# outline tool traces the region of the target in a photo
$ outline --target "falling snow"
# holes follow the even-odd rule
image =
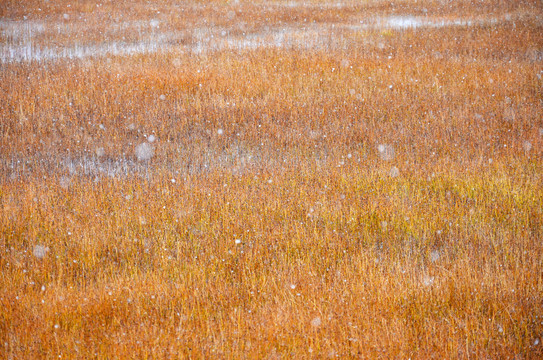
[[[154,153],[154,149],[149,143],[145,142],[140,144],[135,148],[135,152],[136,158],[140,161],[147,161],[149,160],[153,157]]]
[[[269,249],[286,249],[294,255],[289,257],[296,266],[295,273],[287,266],[271,268],[273,276],[267,276],[271,280],[260,283],[251,281],[251,295],[258,292],[274,301],[282,296],[302,306],[299,319],[312,334],[323,334],[326,332],[319,329],[333,324],[331,315],[323,319],[316,315],[324,308],[317,303],[324,298],[315,291],[323,288],[344,304],[349,301],[349,287],[382,290],[372,286],[370,276],[355,279],[353,283],[342,275],[350,273],[348,268],[352,257],[364,255],[371,267],[374,263],[385,271],[385,282],[380,283],[389,285],[383,287],[383,292],[391,289],[391,285],[398,281],[394,279],[394,268],[401,270],[407,285],[427,288],[419,293],[430,296],[442,296],[442,287],[450,281],[447,268],[458,252],[446,243],[453,238],[453,240],[463,237],[455,237],[453,222],[457,227],[460,224],[457,234],[462,235],[462,224],[478,222],[469,226],[493,226],[493,217],[488,224],[483,220],[466,215],[469,208],[469,214],[479,216],[479,202],[485,203],[483,188],[480,194],[477,185],[470,191],[462,187],[453,189],[448,182],[446,200],[437,206],[446,209],[455,201],[451,211],[458,217],[450,222],[434,212],[435,203],[427,202],[424,194],[441,199],[442,186],[416,193],[419,177],[411,186],[413,167],[418,166],[418,157],[434,153],[431,159],[438,160],[435,167],[420,167],[424,180],[427,171],[437,184],[443,171],[443,163],[438,162],[446,156],[449,162],[455,162],[454,154],[448,154],[442,143],[471,147],[467,141],[461,144],[455,131],[462,128],[455,123],[466,122],[489,130],[493,122],[508,122],[494,140],[480,139],[488,153],[483,152],[479,164],[498,167],[503,164],[499,152],[513,152],[525,161],[538,161],[542,140],[536,135],[543,136],[543,128],[528,127],[524,123],[526,116],[520,104],[530,104],[531,98],[523,99],[512,92],[500,102],[498,110],[477,108],[482,114],[470,112],[471,98],[461,109],[454,103],[455,96],[448,96],[447,91],[454,95],[454,89],[447,89],[448,82],[444,75],[442,85],[435,85],[435,95],[452,99],[444,115],[434,108],[435,114],[429,108],[432,107],[421,104],[421,107],[428,108],[428,117],[387,109],[384,101],[408,94],[409,99],[416,99],[417,86],[407,91],[400,77],[391,76],[419,77],[419,85],[426,86],[420,75],[422,68],[407,74],[403,66],[392,67],[400,63],[402,54],[408,58],[418,53],[397,52],[394,46],[405,36],[409,40],[424,32],[430,32],[429,28],[462,27],[485,25],[491,32],[492,24],[510,22],[511,18],[459,18],[452,15],[449,18],[440,18],[426,13],[426,9],[415,12],[421,16],[410,15],[375,16],[374,17],[346,19],[329,24],[309,20],[301,27],[299,24],[266,25],[266,29],[253,28],[242,21],[244,15],[235,6],[238,0],[228,2],[222,16],[236,24],[236,28],[228,28],[219,21],[216,23],[194,22],[189,29],[166,30],[170,24],[164,14],[154,10],[152,15],[135,24],[122,22],[126,19],[113,21],[114,25],[105,25],[104,33],[114,35],[102,42],[98,40],[91,44],[40,43],[41,39],[56,29],[68,38],[74,34],[70,27],[82,19],[74,12],[64,14],[62,9],[55,15],[55,20],[0,20],[0,37],[5,41],[0,43],[0,63],[36,62],[41,65],[45,62],[71,59],[65,62],[83,64],[82,69],[92,69],[93,61],[108,63],[107,67],[121,81],[129,78],[111,57],[137,54],[169,54],[176,74],[186,71],[182,67],[194,60],[189,74],[194,77],[179,93],[176,86],[146,87],[144,96],[152,105],[143,115],[137,113],[136,96],[129,99],[130,110],[100,115],[80,110],[87,94],[78,92],[69,95],[74,97],[58,105],[59,112],[65,108],[73,120],[61,120],[60,113],[47,118],[47,125],[52,127],[65,153],[49,160],[47,155],[42,163],[53,169],[53,175],[48,175],[55,193],[54,201],[61,200],[53,205],[70,211],[62,214],[61,222],[54,221],[54,226],[29,228],[28,234],[14,234],[22,239],[20,259],[17,254],[20,249],[11,249],[7,260],[21,270],[25,287],[38,294],[37,303],[50,304],[51,296],[57,308],[62,310],[62,301],[65,300],[58,284],[42,280],[47,278],[48,263],[67,268],[68,275],[77,274],[81,268],[88,269],[89,258],[76,249],[72,253],[63,249],[64,243],[75,246],[78,237],[86,241],[97,234],[109,237],[107,241],[117,253],[102,255],[107,263],[106,269],[124,253],[143,257],[135,260],[153,267],[155,256],[172,261],[166,264],[179,270],[196,268],[195,262],[212,264],[220,258],[226,267],[229,278],[252,259],[242,253],[251,249],[254,254],[267,246],[266,235],[267,225],[264,219],[266,216],[272,220],[270,233],[275,238]],[[322,62],[324,72],[336,81],[332,87],[335,89],[343,86],[340,98],[342,103],[337,108],[328,105],[333,100],[336,92],[329,99],[325,91],[329,80],[322,79],[318,89],[323,91],[306,100],[304,92],[306,89],[300,86],[303,93],[295,95],[295,101],[287,104],[302,107],[301,112],[308,113],[307,124],[294,118],[290,124],[287,111],[277,115],[265,115],[271,112],[262,104],[272,100],[276,89],[268,94],[265,87],[263,92],[238,95],[237,89],[231,87],[222,92],[214,88],[213,67],[206,67],[206,58],[211,51],[242,50],[249,53],[259,49],[298,49],[301,54],[307,49],[324,52],[326,56],[335,52],[326,50],[342,50],[344,54],[332,59],[332,64]],[[120,199],[121,205],[113,211],[101,209],[101,204],[85,200],[83,205],[91,207],[88,214],[81,211],[84,207],[64,200],[76,195],[78,200],[86,188],[81,186],[80,179],[84,174],[100,185],[107,182],[107,176],[114,178],[120,175],[145,174],[147,179],[159,179],[158,203],[153,204],[155,197],[118,187],[111,197]],[[29,188],[31,202],[17,204],[17,196],[6,200],[5,209],[13,209],[15,220],[25,203],[45,214],[49,222],[46,190]],[[312,341],[303,346],[316,357],[348,357],[342,348],[336,352],[330,349],[334,345],[331,338],[324,338],[327,342]],[[419,129],[416,121],[423,125],[425,135],[429,134],[436,119],[448,119],[450,114],[453,123],[450,128],[451,137],[442,137],[438,128],[435,142],[430,135],[421,140],[416,138]],[[514,190],[510,197],[524,201],[515,209],[516,215],[507,221],[518,221],[525,218],[521,213],[535,202],[532,194],[523,195],[514,183],[503,191]],[[349,6],[343,1],[323,5],[307,1],[274,2],[268,6],[301,7],[303,16],[312,6],[321,6],[321,9]],[[506,72],[502,72],[499,79],[495,73],[491,74],[495,79],[478,79],[477,87],[489,87],[488,97],[501,98],[509,89],[501,88],[502,93],[492,88],[498,87],[507,76]],[[515,334],[516,328],[507,321],[492,318],[491,335],[502,340]],[[423,60],[429,63],[433,56],[464,70],[459,64],[463,64],[464,58],[455,59],[454,51],[440,50],[442,55],[430,47]],[[401,251],[390,251],[398,244],[388,241],[388,238],[404,240],[409,245],[401,255],[410,255],[404,259],[416,261],[416,267],[396,267],[399,262],[393,256]],[[134,217],[125,224],[136,223],[128,232],[109,232],[102,224],[108,224],[108,216],[124,215],[114,222],[122,227],[125,213]],[[60,321],[57,313],[43,324],[56,338],[66,329],[67,323]],[[158,306],[161,300],[169,298],[160,287],[145,286],[145,298]],[[200,105],[192,107],[191,97],[204,99],[205,107],[218,105],[214,110],[220,115],[219,119],[196,112]],[[246,323],[242,316],[253,316],[260,311],[253,302],[236,307],[236,319]],[[202,296],[210,285],[207,280],[219,280],[215,271],[217,268],[209,269],[214,272],[202,284],[190,284],[195,297]],[[213,252],[204,246],[217,234],[228,244],[226,251]],[[76,219],[99,218],[99,226],[89,228],[93,232],[90,238],[85,227],[77,228]],[[69,126],[80,127],[81,136],[75,140],[84,150],[72,146],[72,140],[63,135]],[[21,110],[19,115],[16,105],[13,111],[20,118],[21,129],[29,126],[33,108]],[[257,265],[267,270],[262,264],[282,265],[279,261],[281,259],[270,250],[270,256],[258,257]],[[311,158],[317,171],[305,170],[303,145],[309,141]],[[178,311],[176,319],[180,319],[178,341],[183,335],[183,321],[199,322],[197,310],[195,315],[181,316]],[[252,211],[260,220],[253,228],[249,218],[229,210],[239,208]],[[525,343],[528,348],[540,346],[541,335],[538,332],[526,335]],[[221,170],[219,179],[210,187],[195,174],[214,175],[214,171]],[[339,184],[327,180],[325,171],[330,163],[335,173],[344,176]],[[246,183],[242,184],[250,189],[251,197],[236,192],[240,188],[231,174],[239,175]],[[381,293],[359,292],[361,302],[371,305]],[[371,167],[377,163],[379,181],[387,186],[384,190],[373,184]],[[324,123],[328,114],[346,120],[337,128]],[[127,242],[134,242],[134,249],[124,249],[123,243],[116,242],[116,234],[130,237]],[[349,47],[363,40],[361,47],[355,47],[361,55],[350,60],[342,57],[349,56]],[[226,285],[243,294],[243,276],[233,283],[226,281]],[[302,147],[302,152],[289,153],[283,149],[298,140]],[[366,67],[363,56],[379,57],[375,69]],[[248,227],[250,230],[234,233],[223,227],[229,222],[240,227]],[[307,188],[301,174],[309,173],[318,180]],[[345,337],[343,341],[359,342],[362,347],[364,330],[361,323],[359,338]],[[300,251],[288,244],[294,234],[300,236]],[[264,283],[279,284],[281,295],[271,293]],[[25,163],[26,159],[15,159],[9,171],[15,167],[33,167]],[[349,128],[349,143],[343,147],[341,129]],[[130,307],[137,307],[140,297],[136,294],[126,302]],[[169,162],[164,172],[152,168],[162,165],[162,155]],[[328,255],[318,253],[321,244],[332,252],[332,262]],[[412,120],[413,130],[401,123],[403,115]],[[326,274],[320,280],[320,269],[315,264],[326,263]],[[130,40],[114,40],[121,32],[131,34]],[[178,131],[174,128],[178,123],[189,123],[188,130]],[[42,244],[32,246],[31,241],[45,241],[55,250],[50,254],[50,248]],[[126,100],[122,95],[117,98],[109,93],[104,98],[122,102]],[[27,295],[14,292],[10,299],[25,300]],[[377,99],[375,109],[370,108],[374,99],[372,94],[383,95],[385,99]],[[341,244],[342,238],[360,245],[358,248]],[[302,169],[286,182],[284,178],[290,176],[291,164],[295,170]],[[356,104],[352,117],[342,109]],[[424,88],[424,95],[433,96],[434,86]],[[321,76],[309,71],[303,74],[310,82],[313,76]],[[247,130],[258,125],[258,134],[254,136]],[[225,197],[228,200],[223,211],[217,209]],[[490,192],[499,206],[499,191]],[[14,180],[24,177],[19,173],[5,177]],[[274,201],[275,191],[287,201]],[[319,236],[318,250],[311,248],[316,242],[312,236]],[[311,114],[310,108],[324,109],[320,114]],[[250,118],[254,122],[245,128],[243,119]],[[282,80],[280,63],[274,69]],[[508,128],[517,129],[510,132],[511,136],[502,136]],[[195,222],[196,214],[204,215],[204,220]],[[252,105],[257,114],[247,116]],[[102,293],[111,296],[122,289]],[[310,201],[302,203],[305,195],[311,196]],[[223,169],[234,169],[223,177]],[[83,300],[93,302],[91,293]],[[350,181],[356,182],[356,188],[349,187]],[[169,201],[168,194],[174,194],[175,200]],[[169,213],[178,224],[171,224]],[[300,255],[308,256],[306,265]],[[310,298],[314,290],[318,300]],[[367,246],[368,242],[377,244],[373,253],[374,246]],[[462,139],[471,137],[471,134],[463,134]],[[535,60],[541,52],[535,49]],[[471,51],[465,51],[471,62]],[[540,81],[543,72],[535,74]],[[513,306],[509,317],[515,317]],[[514,54],[501,54],[514,59]],[[299,86],[292,81],[287,82],[291,86]],[[182,281],[172,285],[183,287]],[[309,82],[308,93],[314,90]],[[138,83],[133,88],[145,88]],[[396,118],[398,125],[388,120]],[[469,154],[474,157],[479,154],[475,151]],[[30,225],[36,220],[30,215]],[[143,233],[131,233],[143,228]],[[154,156],[153,167],[148,164]],[[373,119],[387,119],[381,123]],[[216,307],[209,314],[221,310]],[[368,113],[376,115],[369,120]],[[233,69],[220,69],[229,73]],[[251,171],[259,174],[254,176],[254,183]],[[115,298],[108,298],[107,302],[115,301]],[[458,258],[463,262],[462,251]],[[499,146],[499,152],[491,152]],[[513,63],[510,68],[521,65]],[[506,289],[514,294],[515,289]],[[122,132],[126,133],[126,144]],[[183,308],[188,314],[192,310]],[[161,124],[167,118],[166,126]],[[409,139],[406,146],[403,139]],[[358,172],[349,173],[352,168]],[[102,192],[102,186],[95,186]],[[11,217],[11,210],[5,212]],[[221,313],[227,319],[229,314]],[[502,321],[504,327],[495,321]],[[333,147],[335,140],[339,146]],[[176,155],[169,157],[174,150]],[[465,204],[466,214],[462,213]],[[125,283],[132,286],[131,280]],[[281,141],[274,143],[276,137]],[[276,271],[287,269],[289,272]],[[70,293],[76,292],[70,287]],[[289,92],[284,97],[288,100]],[[243,201],[241,206],[236,201]],[[378,124],[371,128],[373,122]],[[154,291],[156,296],[148,292]]]
[[[64,189],[68,189],[70,185],[71,181],[71,179],[70,178],[66,176],[62,176],[59,180],[59,185]]]
[[[379,154],[381,159],[385,161],[389,161],[393,159],[395,154],[394,149],[392,145],[384,144],[379,144],[377,148]]]
[[[45,257],[49,250],[49,247],[47,247],[40,245],[35,245],[33,249],[33,254],[36,258],[41,259]]]
[[[422,284],[426,287],[428,287],[432,285],[434,283],[435,277],[427,275],[425,275],[422,280]]]

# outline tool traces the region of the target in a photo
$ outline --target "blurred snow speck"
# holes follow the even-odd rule
[[[432,285],[434,282],[435,278],[432,276],[425,275],[423,278],[423,282],[422,280],[423,285],[427,287]]]
[[[157,138],[153,135],[150,135],[147,140],[148,140],[149,143],[153,143],[156,139]]]
[[[532,146],[531,142],[526,140],[526,141],[523,142],[523,148],[525,152],[529,152],[532,148]]]
[[[322,323],[322,321],[320,317],[316,317],[311,321],[311,325],[314,327],[320,327]]]
[[[222,129],[218,129],[217,131],[218,135],[222,135],[223,134],[223,130]]]
[[[147,161],[151,159],[151,158],[154,154],[154,149],[149,143],[145,142],[140,144],[135,148],[135,154],[138,160],[141,161]]]
[[[391,168],[390,172],[390,176],[394,178],[394,177],[398,177],[400,173],[398,168],[395,166]]]
[[[100,147],[96,149],[95,152],[98,157],[101,157],[105,155],[105,151],[103,147]]]
[[[241,242],[241,240],[239,239],[235,239],[235,244],[240,244]]]
[[[431,252],[430,257],[431,262],[436,262],[438,259],[439,261],[440,255],[439,251],[435,250]]]
[[[71,180],[70,178],[66,176],[62,176],[59,181],[59,185],[64,189],[68,189],[70,185]]]
[[[387,161],[392,160],[394,157],[394,149],[392,145],[384,144],[379,144],[377,148],[380,156],[382,160]]]
[[[166,101],[166,96],[163,94],[159,96],[159,99],[164,101],[165,99]]]
[[[33,249],[33,255],[37,258],[41,259],[46,256],[46,255],[49,250],[49,248],[41,245],[35,245]]]

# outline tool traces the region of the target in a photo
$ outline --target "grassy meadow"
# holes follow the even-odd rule
[[[543,359],[543,6],[541,1],[343,1],[91,1],[7,1],[0,5],[0,358],[5,359],[324,359]]]

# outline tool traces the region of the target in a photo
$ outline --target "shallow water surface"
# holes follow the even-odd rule
[[[182,31],[161,31],[156,22],[128,22],[124,24],[113,24],[110,29],[112,33],[133,27],[140,38],[136,41],[123,41],[115,40],[89,44],[84,43],[67,45],[57,44],[53,40],[49,41],[43,39],[44,33],[60,34],[74,30],[65,24],[40,21],[0,21],[0,33],[6,41],[0,45],[0,62],[25,62],[36,61],[41,62],[65,59],[80,59],[92,57],[121,56],[173,51],[194,53],[198,54],[223,50],[251,50],[267,48],[329,49],[336,46],[343,33],[351,31],[368,31],[378,29],[400,30],[422,28],[440,28],[454,26],[469,26],[498,23],[497,17],[485,20],[457,19],[437,19],[426,16],[395,15],[386,17],[363,19],[354,24],[323,24],[307,26],[287,26],[265,29],[260,31],[232,34],[228,29],[213,27],[203,27]],[[511,17],[505,17],[506,21]]]

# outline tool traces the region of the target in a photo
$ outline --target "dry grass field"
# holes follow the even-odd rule
[[[5,359],[314,359],[542,359],[543,353],[543,7],[542,1],[443,1],[423,0],[379,1],[182,1],[6,0],[0,6],[0,358]]]

